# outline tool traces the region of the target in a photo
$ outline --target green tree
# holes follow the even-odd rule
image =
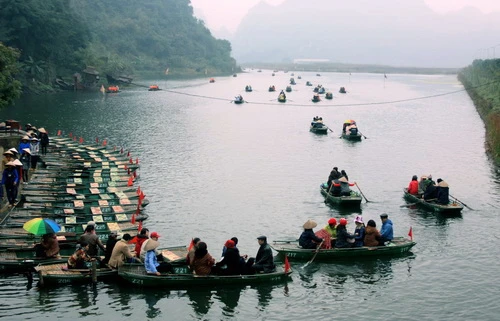
[[[0,108],[4,108],[14,100],[20,96],[21,92],[21,83],[15,79],[15,76],[18,71],[17,67],[17,63],[20,53],[18,50],[5,46],[4,44],[0,42]]]

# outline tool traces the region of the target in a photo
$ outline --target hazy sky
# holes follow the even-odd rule
[[[224,27],[231,32],[235,31],[238,25],[249,9],[254,6],[262,0],[191,0],[192,7],[202,12],[206,24],[210,29],[217,30]],[[449,11],[456,10],[468,6],[476,7],[484,13],[495,11],[500,11],[500,0],[425,0],[428,6],[437,12],[443,13]],[[286,0],[263,0],[274,5],[280,4]]]

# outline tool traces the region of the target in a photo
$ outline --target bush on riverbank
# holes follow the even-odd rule
[[[500,165],[500,59],[492,59],[488,60],[476,60],[469,66],[460,71],[458,77],[468,92],[486,126],[486,138],[488,146],[488,151],[492,156],[496,163]]]

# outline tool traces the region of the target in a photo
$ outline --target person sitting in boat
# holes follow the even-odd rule
[[[219,270],[219,274],[224,275],[238,275],[242,274],[244,265],[241,264],[241,257],[238,249],[235,242],[231,239],[226,241],[224,246],[225,250],[222,260],[216,264]]]
[[[299,246],[300,246],[305,249],[316,249],[318,245],[318,243],[322,243],[323,242],[323,238],[321,238],[317,237],[313,231],[313,228],[317,226],[317,222],[310,220],[308,220],[303,226],[304,230],[301,234],[299,238]]]
[[[284,98],[286,98],[286,95],[284,91],[282,89],[279,95],[283,97]]]
[[[435,200],[437,197],[437,190],[436,186],[433,181],[430,181],[427,185],[427,186],[424,192],[423,199],[426,201],[435,201]]]
[[[362,216],[358,215],[355,219],[355,223],[356,227],[354,233],[355,238],[354,247],[361,247],[364,245],[365,231],[365,227]]]
[[[249,274],[258,273],[270,273],[275,271],[276,267],[274,263],[273,255],[271,247],[267,244],[267,237],[262,235],[262,236],[257,237],[258,242],[260,246],[255,258],[249,258],[247,262],[247,269]]]
[[[336,228],[337,222],[335,218],[331,218],[328,220],[328,224],[322,229],[324,230],[329,234],[330,238],[330,248],[336,247],[335,246],[336,239],[337,233]]]
[[[379,246],[379,245],[381,241],[381,237],[380,233],[376,228],[376,222],[373,220],[369,220],[365,229],[364,247],[365,246]]]
[[[166,262],[158,262],[158,255],[156,250],[159,245],[158,238],[161,236],[156,232],[151,232],[151,238],[144,245],[143,251],[146,253],[144,263],[146,273],[150,274],[161,275],[161,272],[172,272],[172,267],[170,263]]]
[[[105,250],[105,249],[100,239],[96,234],[95,229],[95,225],[89,224],[87,224],[84,233],[79,239],[79,243],[84,242],[88,244],[89,245],[88,254],[89,255],[94,257],[98,256],[98,248],[100,248],[103,252],[104,254]]]
[[[419,186],[418,179],[417,175],[413,175],[411,182],[409,184],[407,191],[410,194],[414,195],[418,195],[419,191]]]
[[[194,254],[200,241],[200,238],[196,237],[192,239],[190,244],[188,248],[188,253],[186,256],[186,264],[190,266],[190,262],[194,259]]]
[[[236,97],[235,95],[235,101],[241,102],[242,100],[243,102],[243,97],[241,95],[237,95]]]
[[[346,227],[347,223],[347,221],[345,218],[341,218],[336,228],[337,230],[337,236],[335,246],[337,248],[350,248],[353,246],[354,240],[355,239],[354,235],[349,234]]]
[[[340,183],[340,178],[336,178],[332,180],[332,186],[330,190],[331,191],[331,195],[336,196],[341,196],[342,190],[341,181]]]
[[[58,242],[57,237],[54,233],[49,233],[43,235],[40,243],[35,245],[35,252],[36,257],[43,258],[55,258],[59,256],[59,252],[60,250]]]
[[[130,263],[134,262],[141,263],[140,259],[136,258],[131,252],[129,248],[128,243],[132,238],[130,234],[126,233],[119,242],[117,242],[112,252],[108,265],[109,266],[114,269],[117,269],[125,263]]]
[[[348,126],[347,126],[345,130],[346,130],[346,134],[352,135],[356,135],[358,134],[358,130],[356,124],[354,123],[352,123]]]
[[[149,229],[145,228],[142,228],[140,232],[137,235],[132,242],[136,241],[135,242],[135,253],[136,257],[141,258],[141,249],[144,242],[149,239]]]
[[[331,189],[331,185],[333,181],[334,180],[340,178],[341,175],[340,174],[337,167],[334,167],[330,173],[327,182],[327,187],[329,192]]]
[[[88,262],[92,260],[91,256],[89,256],[87,252],[89,248],[89,244],[83,241],[78,244],[77,243],[77,248],[75,252],[68,258],[67,265],[69,269],[88,269],[86,262]]]
[[[103,260],[102,259],[101,264],[105,265],[109,263],[109,260],[111,257],[112,252],[115,246],[118,241],[117,236],[118,238],[118,235],[116,231],[112,231],[108,236],[107,242],[106,243],[106,247],[105,256]]]
[[[436,186],[437,192],[437,202],[438,204],[447,205],[449,204],[449,186],[445,181],[438,177],[437,182],[437,188]]]
[[[421,195],[424,193],[427,186],[427,177],[426,175],[422,175],[419,182],[419,189],[418,194]]]
[[[393,239],[393,225],[392,221],[388,218],[388,214],[384,213],[380,215],[380,217],[382,222],[382,226],[380,232],[381,237],[379,245],[384,245],[388,242],[392,241]]]
[[[351,194],[351,190],[349,187],[349,186],[353,186],[356,184],[354,183],[349,183],[346,177],[344,176],[343,176],[337,180],[340,183],[334,183],[334,187],[338,185],[340,186],[340,196],[350,196]]]
[[[348,180],[349,180],[348,176],[345,170],[341,170],[340,175],[340,177],[344,177]]]
[[[190,267],[194,274],[199,275],[208,275],[210,274],[215,263],[215,259],[208,253],[207,246],[206,242],[199,242],[195,250],[193,258],[190,262]]]

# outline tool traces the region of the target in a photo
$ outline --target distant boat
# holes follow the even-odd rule
[[[276,90],[274,85],[273,85],[269,87],[268,91],[270,92],[274,92]]]
[[[325,97],[327,99],[333,99],[333,94],[330,92],[326,92]]]
[[[272,76],[275,76],[275,73],[272,73]]]
[[[233,74],[233,77],[237,77],[237,74]]]
[[[339,93],[343,93],[343,94],[347,93],[345,89],[345,87],[340,87],[339,92]]]
[[[158,85],[153,85],[149,86],[148,92],[149,91],[157,91],[161,90]]]
[[[262,70],[260,69],[258,70],[256,71],[258,72],[262,72]]]
[[[215,79],[214,78],[210,78],[209,83],[214,83],[215,81]]]
[[[317,94],[317,93],[313,95],[312,102],[317,102],[321,101],[319,94]]]
[[[245,91],[248,92],[252,92],[253,91],[252,86],[248,85],[245,87]]]
[[[292,85],[296,85],[295,79],[293,78],[294,77],[290,78],[290,84]]]
[[[296,78],[301,79],[302,79],[302,77],[300,75]]]
[[[287,92],[292,92],[292,87],[291,86],[287,86],[285,90]]]
[[[318,72],[316,75],[317,76],[319,76],[317,77],[321,76]]]
[[[235,97],[234,102],[236,104],[240,104],[244,103],[244,100],[242,96],[240,95],[239,95]]]
[[[286,102],[286,95],[284,94],[280,94],[278,97],[278,102],[282,102],[282,103]]]
[[[306,86],[313,86],[313,84],[309,81],[307,81],[306,84]]]
[[[106,93],[118,93],[119,91],[119,87],[117,86],[110,86],[106,89]]]

